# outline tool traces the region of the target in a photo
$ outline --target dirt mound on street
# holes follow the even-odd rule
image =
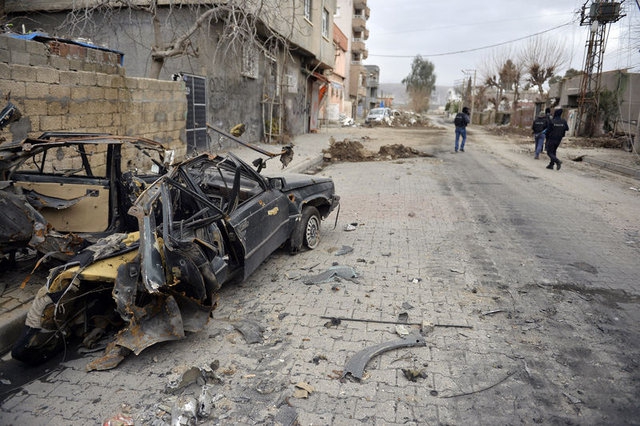
[[[337,141],[330,139],[330,148],[323,150],[325,161],[342,161],[353,162],[370,161],[389,160],[401,158],[422,157],[429,157],[431,155],[401,144],[385,145],[380,147],[377,153],[367,150],[364,146],[362,142],[353,140],[345,139],[341,141]]]

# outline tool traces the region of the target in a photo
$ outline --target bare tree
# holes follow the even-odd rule
[[[544,95],[543,85],[552,77],[567,63],[567,56],[564,44],[559,38],[554,38],[539,36],[529,40],[522,50],[520,56],[520,60],[524,67],[526,81],[537,87],[540,95]]]
[[[493,51],[489,56],[485,58],[484,62],[480,68],[480,74],[483,82],[486,87],[494,88],[495,92],[495,96],[486,98],[488,102],[493,104],[497,111],[501,103],[508,100],[506,93],[514,93],[514,105],[517,105],[519,90],[522,77],[522,66],[519,61],[512,59],[518,57],[511,49],[507,48]]]
[[[175,57],[199,55],[199,49],[193,42],[194,35],[201,30],[208,30],[210,23],[223,22],[221,34],[217,34],[219,53],[224,56],[231,55],[242,58],[242,48],[252,44],[258,51],[271,52],[275,44],[288,45],[287,41],[299,27],[294,20],[296,4],[296,0],[215,0],[195,2],[191,1],[133,0],[96,0],[92,2],[80,2],[67,16],[60,28],[73,36],[84,36],[95,33],[96,27],[105,22],[112,22],[116,13],[128,10],[130,17],[135,12],[144,12],[152,25],[154,35],[148,40],[134,39],[135,42],[143,46],[151,52],[151,65],[147,73],[149,78],[158,78],[167,60]],[[176,12],[189,10],[193,19],[187,22],[182,21],[178,24],[172,21]]]

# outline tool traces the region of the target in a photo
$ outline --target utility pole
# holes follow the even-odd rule
[[[624,0],[618,2],[603,0],[593,0],[588,8],[586,1],[582,8],[580,25],[589,26],[589,38],[586,45],[585,62],[582,77],[578,102],[577,131],[580,135],[592,136],[598,119],[598,107],[600,91],[600,80],[608,28],[609,24],[617,21],[626,15],[621,15],[621,5]]]

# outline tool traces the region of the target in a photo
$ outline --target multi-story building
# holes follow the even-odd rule
[[[381,97],[379,91],[379,84],[380,70],[379,66],[375,65],[365,65],[366,79],[365,87],[366,93],[365,98],[366,112],[367,112],[374,108],[381,106]]]
[[[317,127],[321,99],[328,83],[327,75],[334,68],[335,58],[333,19],[336,9],[336,0],[212,0],[199,2],[175,0],[132,0],[131,5],[144,6],[155,2],[158,8],[116,7],[105,1],[106,6],[83,9],[85,3],[72,0],[42,0],[35,2],[19,0],[3,0],[4,12],[15,28],[27,31],[44,30],[50,37],[61,37],[116,49],[124,54],[124,69],[129,76],[184,81],[188,101],[187,142],[190,149],[207,149],[207,124],[226,130],[239,123],[245,123],[245,138],[251,140],[280,141],[285,134],[301,134]]]
[[[366,26],[367,21],[370,15],[370,10],[367,4],[367,0],[337,0],[337,13],[334,19],[338,26],[349,38],[349,50],[351,58],[348,65],[349,69],[347,83],[349,98],[352,104],[352,109],[351,113],[353,118],[362,118],[367,108],[366,101],[366,72],[363,62],[368,56],[368,52],[365,43],[369,36],[369,31]]]

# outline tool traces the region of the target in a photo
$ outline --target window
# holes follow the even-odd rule
[[[329,12],[325,9],[323,9],[322,18],[322,33],[323,37],[328,38],[329,36]]]
[[[312,17],[311,13],[312,9],[312,0],[304,0],[304,17],[309,21],[311,21]]]
[[[243,44],[242,59],[242,68],[241,73],[243,76],[255,79],[258,77],[258,66],[257,51],[255,47],[251,44]]]
[[[186,128],[187,150],[189,153],[196,152],[204,152],[208,151],[208,144],[206,122],[206,80],[204,77],[185,74],[183,76],[187,90],[187,107]]]

